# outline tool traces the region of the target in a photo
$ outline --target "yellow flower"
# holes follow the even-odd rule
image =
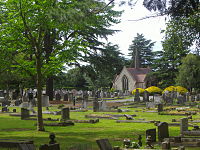
[[[189,92],[188,91],[187,89],[181,86],[176,86],[175,89],[176,87],[176,91],[182,94],[185,93]]]
[[[164,92],[166,91],[173,92],[171,91],[176,91],[176,90],[175,86],[170,86],[166,88],[162,91]]]
[[[145,90],[141,88],[137,88],[133,90],[132,93],[134,96],[136,92],[136,89],[140,90],[139,91],[139,93],[143,93]]]
[[[182,94],[187,92],[189,91],[185,88],[181,86],[170,86],[166,88],[165,88],[163,92],[167,91],[171,92],[174,91],[178,92]]]
[[[155,86],[152,86],[145,89],[145,90],[150,93],[161,93],[162,92],[162,88],[161,90],[160,88]]]

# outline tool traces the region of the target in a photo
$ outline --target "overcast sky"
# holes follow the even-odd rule
[[[160,50],[162,49],[161,42],[163,38],[164,34],[160,34],[161,30],[165,29],[165,17],[159,17],[147,19],[140,21],[128,21],[130,20],[134,20],[139,19],[153,14],[156,12],[151,12],[146,9],[142,4],[142,0],[138,0],[138,2],[131,10],[130,6],[125,5],[121,7],[116,6],[115,9],[118,10],[125,10],[125,11],[122,15],[121,19],[121,23],[118,24],[113,26],[112,29],[122,30],[121,31],[109,37],[108,41],[113,43],[114,44],[118,44],[120,49],[123,54],[127,55],[128,53],[128,48],[134,38],[137,34],[137,33],[142,34],[143,34],[146,39],[149,39],[153,41],[157,41],[153,49],[155,51]]]

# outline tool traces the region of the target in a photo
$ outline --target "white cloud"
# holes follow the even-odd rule
[[[121,32],[119,32],[113,35],[114,36],[109,36],[108,41],[113,43],[114,44],[118,44],[122,53],[126,55],[128,54],[128,48],[134,38],[137,34],[137,33],[142,34],[144,35],[146,39],[149,39],[153,41],[157,41],[154,47],[154,51],[160,50],[162,49],[161,42],[164,35],[162,33],[161,35],[161,30],[165,29],[165,18],[164,16],[160,17],[156,17],[139,21],[128,21],[131,20],[136,20],[156,13],[152,13],[147,10],[142,4],[142,1],[139,1],[132,9],[128,6],[118,7],[116,6],[115,10],[125,10],[125,11],[122,15],[121,19],[121,23],[117,24],[110,28],[114,29],[121,30]]]

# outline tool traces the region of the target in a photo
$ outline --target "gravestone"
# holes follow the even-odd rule
[[[101,150],[112,150],[112,146],[109,141],[108,139],[99,139],[101,140],[96,140],[97,143],[100,149]]]
[[[188,131],[188,118],[181,118],[180,123],[180,133],[182,136],[184,131]]]
[[[61,100],[61,96],[58,92],[55,96],[55,98],[58,102],[59,101]]]
[[[191,95],[191,102],[194,102],[195,100],[195,95]]]
[[[45,95],[42,95],[42,107],[49,107],[50,106],[49,101],[49,96]]]
[[[200,94],[197,94],[196,99],[196,101],[200,101]]]
[[[138,89],[136,89],[134,100],[134,102],[139,102],[140,100],[140,94]]]
[[[8,107],[2,107],[2,112],[8,112]]]
[[[162,142],[162,150],[170,150],[171,149],[170,142],[166,141],[164,142]]]
[[[177,103],[180,104],[184,104],[186,101],[185,97],[181,95],[180,94],[177,98]]]
[[[145,90],[143,94],[143,101],[145,102],[149,102],[149,92],[148,92]]]
[[[25,119],[30,117],[29,110],[25,108],[21,108],[21,120]]]
[[[146,102],[146,107],[147,109],[151,108],[155,108],[156,104],[153,102]]]
[[[158,94],[155,94],[154,97],[154,102],[157,104],[163,103],[160,101],[162,100],[162,96]]]
[[[68,101],[68,93],[67,93],[65,94],[64,95],[64,99],[62,100],[67,101]]]
[[[73,102],[73,93],[68,93],[68,100],[69,102]]]
[[[16,100],[15,102],[15,106],[19,106],[22,102],[22,100]]]
[[[189,100],[189,95],[190,95],[188,91],[185,95],[186,95],[186,102],[190,101]]]
[[[99,110],[99,103],[97,98],[96,97],[93,101],[93,112],[98,112]]]
[[[163,110],[163,104],[158,104],[158,112],[162,112]]]
[[[63,120],[69,120],[70,118],[70,109],[68,108],[62,108],[61,113],[61,120],[65,121]]]
[[[158,139],[159,141],[163,141],[164,138],[169,138],[169,132],[168,127],[168,123],[164,122],[162,122],[158,124]]]
[[[156,129],[150,129],[146,130],[146,138],[150,136],[151,143],[152,142],[156,142]]]

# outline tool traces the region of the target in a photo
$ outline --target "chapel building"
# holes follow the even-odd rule
[[[113,83],[113,87],[115,90],[119,90],[125,92],[125,91],[129,91],[130,92],[136,88],[147,88],[147,84],[148,86],[150,83],[147,78],[147,74],[151,72],[151,69],[149,67],[145,68],[140,68],[139,56],[138,55],[136,51],[135,61],[135,65],[134,68],[127,68],[125,65],[119,75],[116,75],[114,80]]]

